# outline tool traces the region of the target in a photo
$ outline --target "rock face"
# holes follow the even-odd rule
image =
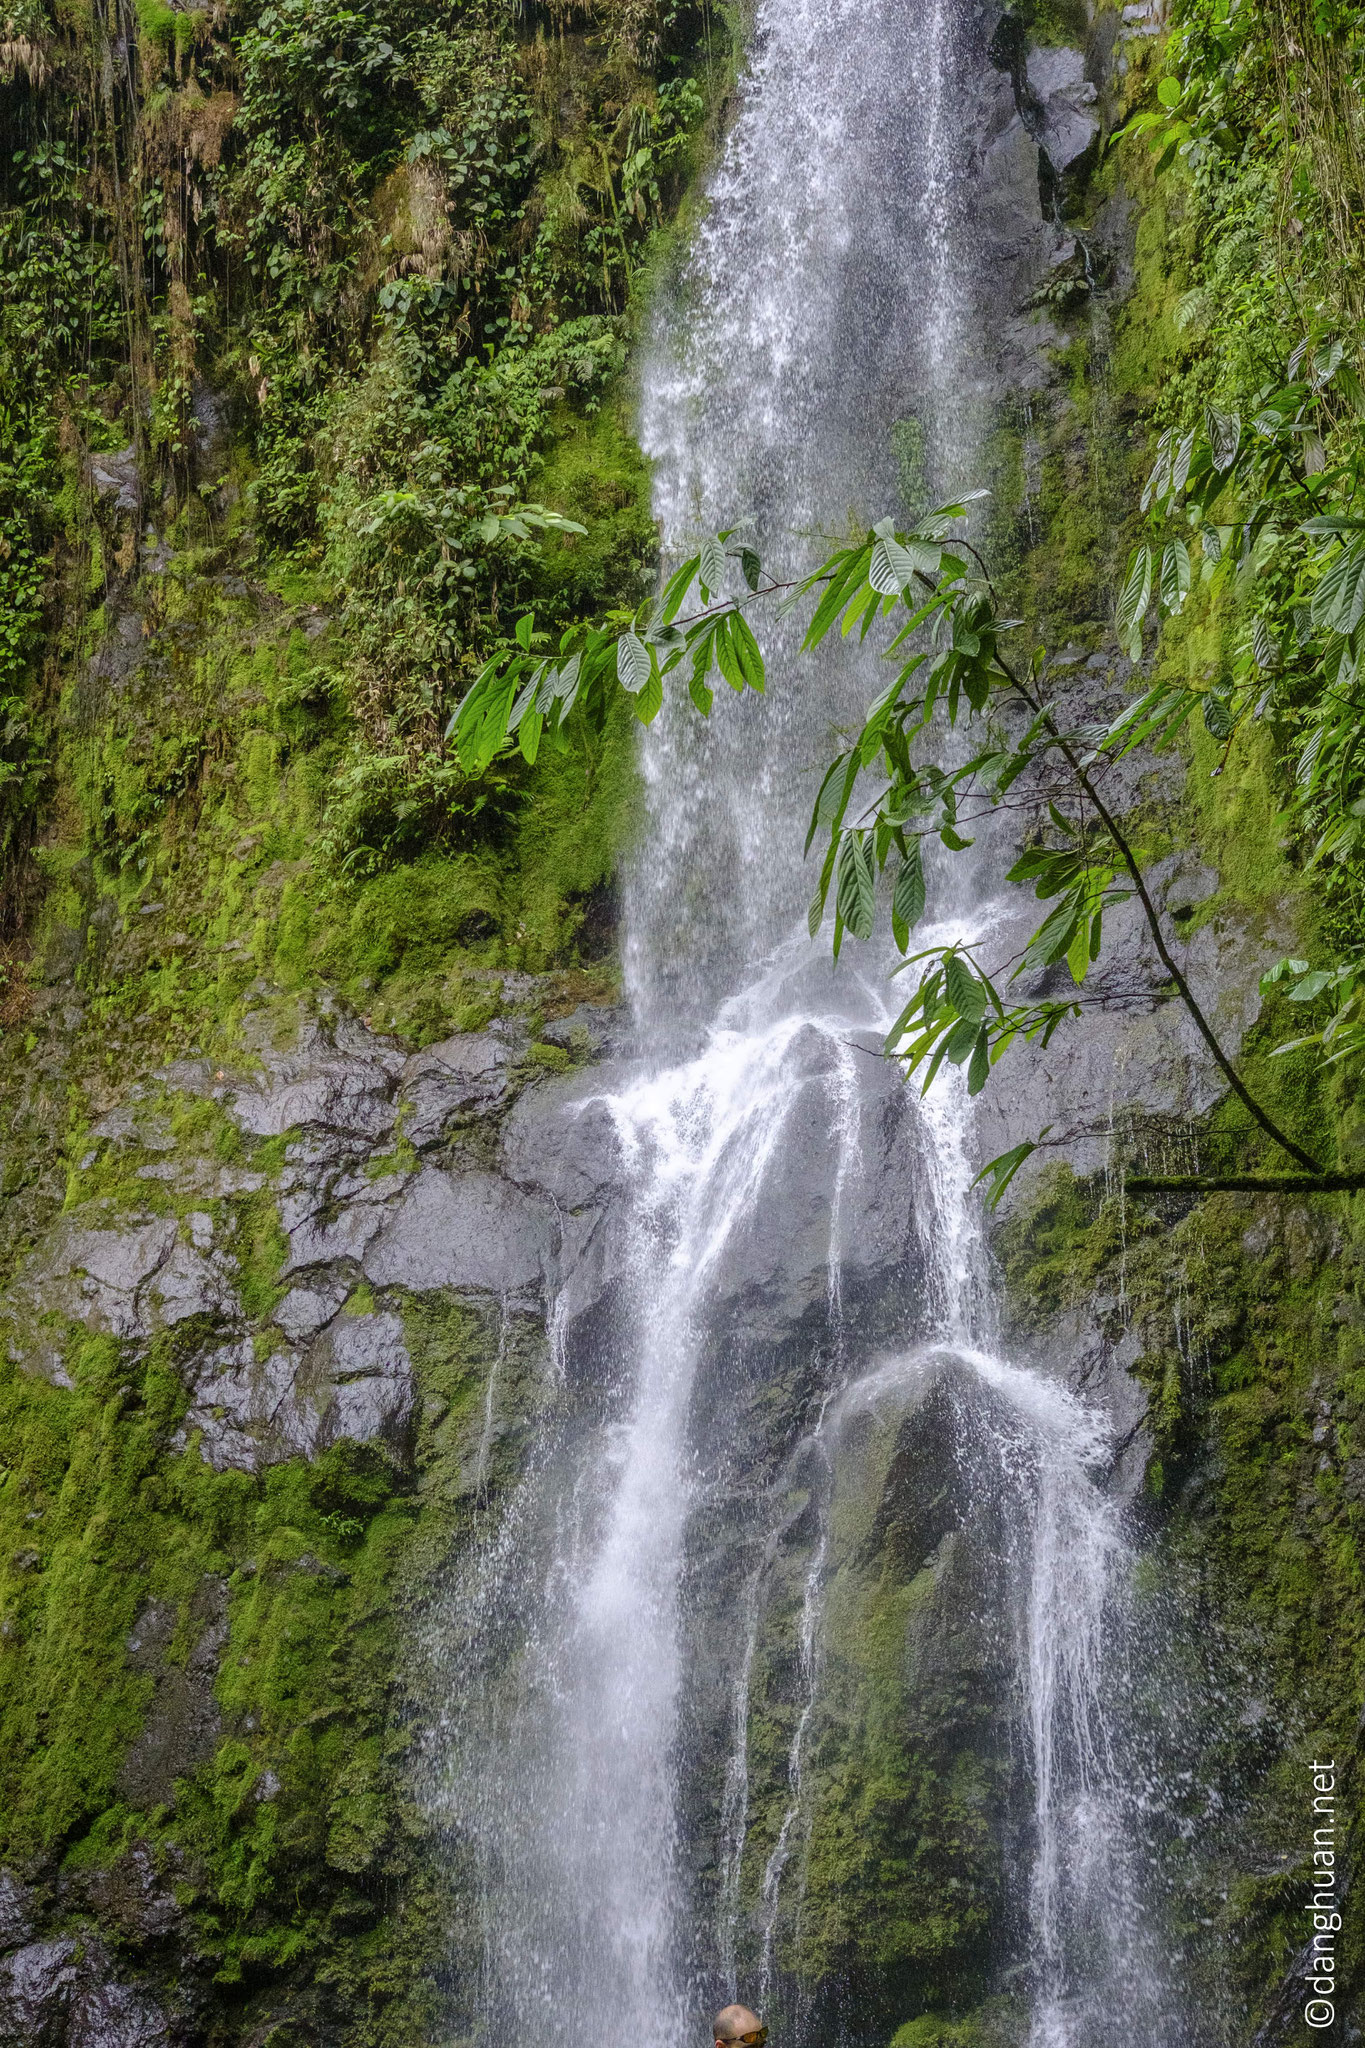
[[[169,2048],[176,2038],[166,2014],[139,1987],[124,1981],[105,1943],[86,1932],[44,1940],[27,1939],[37,1916],[37,1905],[12,1871],[0,1870],[0,2039],[21,2048],[129,2048]]]
[[[399,1315],[378,1305],[375,1290],[417,1293],[445,1288],[517,1302],[543,1313],[556,1290],[573,1278],[619,1170],[603,1117],[573,1113],[572,1094],[527,1060],[529,1036],[514,1025],[454,1037],[410,1058],[351,1018],[306,1018],[284,1050],[258,1030],[255,1071],[229,1072],[201,1060],[176,1062],[163,1073],[160,1108],[134,1101],[102,1119],[88,1163],[168,1149],[165,1120],[195,1096],[213,1103],[259,1158],[263,1141],[283,1141],[282,1163],[221,1166],[185,1147],[127,1172],[121,1201],[94,1198],[59,1219],[20,1268],[0,1307],[11,1356],[61,1385],[70,1385],[69,1354],[82,1335],[106,1336],[140,1349],[170,1338],[192,1398],[180,1441],[196,1435],[210,1464],[250,1471],[348,1439],[401,1445],[413,1414],[412,1368]],[[241,1241],[246,1213],[270,1220],[269,1270],[253,1275]],[[174,1213],[149,1214],[135,1206],[139,1185],[151,1183]],[[519,1092],[519,1112],[499,1147],[497,1116]],[[575,1299],[589,1306],[595,1286],[580,1279]],[[589,1028],[567,1020],[590,1047]],[[574,1133],[595,1134],[575,1150]]]

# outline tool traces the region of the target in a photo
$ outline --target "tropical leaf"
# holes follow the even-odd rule
[[[1152,549],[1144,544],[1135,549],[1131,555],[1117,613],[1118,636],[1125,650],[1134,661],[1141,658],[1141,624],[1150,603],[1153,573]]]
[[[963,955],[952,951],[945,958],[945,980],[947,997],[960,1018],[972,1024],[979,1023],[984,1014],[986,1006],[986,990]]]
[[[717,538],[709,537],[701,543],[698,559],[699,579],[703,601],[709,602],[712,593],[718,591],[726,576],[726,556],[723,546]]]
[[[836,906],[845,927],[858,939],[871,938],[875,921],[875,889],[870,845],[863,834],[850,832],[844,839],[839,860]]]
[[[634,697],[632,707],[637,718],[644,724],[649,725],[661,709],[663,700],[663,685],[659,671],[655,669]]]
[[[867,578],[873,590],[884,596],[898,597],[912,581],[916,565],[909,551],[893,537],[883,536],[874,544]]]
[[[1141,510],[1146,511],[1151,504],[1164,498],[1170,487],[1175,441],[1174,428],[1167,428],[1158,439],[1155,463],[1144,487],[1141,499]]]
[[[1160,598],[1162,609],[1169,615],[1178,614],[1188,594],[1191,580],[1191,568],[1188,548],[1183,540],[1173,539],[1167,543],[1163,551],[1160,584]]]
[[[1343,545],[1320,580],[1313,596],[1311,610],[1313,624],[1319,628],[1347,635],[1353,633],[1365,614],[1365,545]]]
[[[988,1206],[995,1209],[1018,1171],[1048,1135],[1053,1126],[1049,1125],[1040,1134],[1038,1139],[1025,1141],[986,1163],[976,1175],[973,1185],[989,1182],[986,1198]]]
[[[621,688],[633,695],[645,687],[654,672],[654,662],[649,648],[634,631],[630,630],[623,634],[617,644],[617,673]]]
[[[1205,426],[1213,466],[1221,475],[1230,470],[1237,457],[1241,438],[1241,420],[1238,414],[1210,406],[1205,412]]]
[[[906,841],[906,853],[897,877],[893,897],[892,913],[893,935],[898,948],[903,953],[907,950],[910,932],[918,922],[924,911],[926,898],[921,842],[917,835],[909,835]]]

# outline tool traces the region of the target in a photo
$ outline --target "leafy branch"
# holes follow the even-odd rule
[[[1142,743],[1170,743],[1199,696],[1159,684],[1100,732],[1069,732],[1042,696],[1048,662],[1039,648],[1023,671],[1003,651],[1000,640],[1020,622],[1002,618],[996,593],[976,551],[960,532],[966,501],[941,508],[904,533],[885,520],[793,584],[766,577],[758,555],[727,532],[708,539],[670,578],[657,599],[596,626],[572,628],[551,655],[529,616],[481,673],[448,729],[467,773],[480,774],[513,740],[532,761],[546,732],[557,735],[576,706],[601,705],[613,686],[626,692],[643,723],[658,715],[667,677],[682,668],[693,705],[710,714],[714,673],[737,691],[765,688],[765,660],[745,612],[766,599],[813,606],[802,647],[812,651],[833,634],[865,641],[878,624],[896,623],[882,656],[898,664],[851,745],[829,765],[815,802],[806,849],[820,840],[824,854],[809,921],[815,937],[832,909],[835,957],[847,936],[866,941],[877,927],[880,877],[889,880],[889,915],[901,971],[918,969],[916,988],[888,1034],[887,1047],[928,1089],[944,1063],[965,1067],[969,1093],[979,1093],[996,1063],[1019,1038],[1047,1043],[1064,1020],[1081,1014],[1081,998],[1030,994],[1028,980],[1065,962],[1077,992],[1102,952],[1106,913],[1136,897],[1163,970],[1233,1092],[1266,1135],[1310,1176],[1321,1168],[1248,1091],[1171,951],[1136,848],[1103,798],[1103,771]],[[954,942],[910,953],[911,935],[927,908],[922,840],[931,835],[956,854],[974,843],[960,829],[963,802],[988,811],[1060,769],[1071,812],[1047,803],[1053,839],[1028,847],[1007,877],[1051,907],[1006,973],[982,966],[979,945]],[[980,731],[983,742],[968,760],[952,766],[916,756],[923,735],[962,723]],[[1035,1139],[989,1163],[982,1172],[996,1201],[1037,1143]],[[746,589],[726,596],[737,565]],[[683,614],[695,587],[701,608]]]

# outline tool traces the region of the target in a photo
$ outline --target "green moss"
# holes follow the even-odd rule
[[[114,1863],[138,1842],[179,1856],[180,1896],[219,1984],[295,2002],[317,1976],[385,2009],[367,2042],[424,2040],[434,1994],[428,1973],[441,1933],[414,1872],[418,1832],[402,1776],[403,1739],[390,1713],[398,1664],[393,1589],[403,1579],[416,1506],[384,1457],[349,1444],[256,1477],[208,1469],[193,1449],[168,1457],[165,1439],[185,1407],[182,1386],[164,1345],[140,1364],[111,1339],[88,1340],[74,1357],[74,1393],[0,1367],[0,1861],[62,1854],[71,1867]],[[121,1771],[145,1718],[165,1711],[157,1672],[130,1651],[142,1616],[161,1606],[176,1618],[158,1669],[182,1669],[203,1628],[203,1589],[226,1583],[229,1630],[214,1694],[224,1739],[151,1811],[118,1792]],[[402,1923],[386,1917],[397,1881],[409,1885]]]
[[[267,1191],[246,1198],[237,1208],[237,1225],[232,1244],[239,1268],[238,1294],[247,1315],[254,1320],[268,1317],[287,1290],[280,1277],[290,1247],[275,1202]]]
[[[890,2048],[1013,2048],[1027,2037],[1028,2015],[1016,2002],[1006,1999],[989,2001],[974,2012],[957,2017],[925,2015],[907,2022],[897,2029],[891,2040]]]
[[[529,1047],[526,1056],[529,1063],[544,1070],[559,1073],[570,1070],[573,1065],[572,1054],[566,1049],[549,1042],[535,1042]]]
[[[1025,1202],[1011,1211],[996,1236],[995,1251],[1014,1316],[1022,1327],[1042,1327],[1061,1312],[1091,1298],[1107,1264],[1113,1261],[1130,1229],[1140,1236],[1145,1224],[1121,1219],[1117,1202],[1100,1203],[1066,1164],[1055,1164],[1038,1177]]]

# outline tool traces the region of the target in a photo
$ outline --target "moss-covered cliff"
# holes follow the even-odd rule
[[[443,1145],[477,1166],[516,1092],[592,1056],[596,1010],[614,999],[615,875],[634,803],[629,721],[577,727],[563,747],[470,784],[443,751],[442,724],[507,619],[530,602],[547,630],[638,597],[657,550],[624,372],[635,298],[726,88],[729,40],[707,11],[608,4],[514,17],[505,9],[10,10],[0,46],[0,480],[3,1111],[0,1120],[7,1311],[0,1442],[1,1885],[5,2039],[400,2042],[437,2038],[446,2012],[452,1912],[410,1784],[404,1663],[425,1583],[513,1455],[486,1381],[531,1407],[546,1340],[493,1253],[453,1286],[369,1282],[347,1214],[373,1215]],[[434,1043],[476,1052],[407,1074],[404,1059]]]

